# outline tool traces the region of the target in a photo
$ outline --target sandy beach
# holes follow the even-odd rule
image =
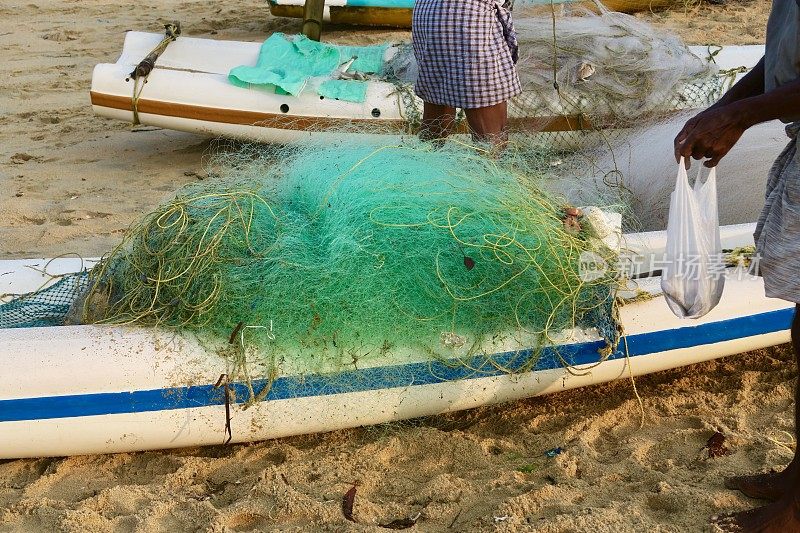
[[[379,526],[395,519],[419,516],[414,531],[538,531],[545,532],[708,531],[709,515],[752,507],[759,503],[723,487],[724,475],[780,468],[788,462],[794,450],[792,353],[784,346],[636,379],[644,407],[644,424],[630,381],[626,381],[424,420],[253,444],[99,456],[0,461],[0,531],[387,531]],[[125,4],[96,0],[5,1],[0,12],[0,258],[47,257],[73,252],[89,257],[104,254],[120,240],[127,226],[183,184],[205,178],[204,162],[213,142],[199,136],[156,129],[132,130],[129,125],[92,116],[88,91],[93,65],[116,60],[126,29],[160,31],[164,21],[180,19],[186,36],[261,41],[269,31],[299,32],[299,21],[271,18],[264,2],[240,0],[218,3],[166,0]],[[697,5],[638,16],[680,34],[689,44],[749,44],[762,42],[770,2],[729,0],[726,6]],[[409,39],[407,31],[361,31],[339,27],[326,33],[328,40],[356,43]],[[710,458],[705,444],[717,430],[726,435],[730,455]],[[353,524],[341,514],[341,497],[357,481]],[[544,452],[558,446],[564,452],[550,459]]]

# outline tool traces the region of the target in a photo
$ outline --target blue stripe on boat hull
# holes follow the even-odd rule
[[[490,359],[482,356],[473,358],[468,365],[449,365],[442,362],[415,363],[341,372],[335,376],[313,375],[301,377],[281,377],[274,381],[265,399],[273,401],[293,398],[325,396],[344,393],[424,385],[502,375],[508,370],[523,370],[529,362],[530,350],[493,355]],[[210,385],[204,385],[124,392],[86,394],[0,400],[0,422],[23,421],[183,409],[225,404],[223,392]],[[627,336],[629,355],[633,357],[788,330],[794,314],[794,307],[700,325]],[[533,371],[556,369],[562,367],[558,354],[574,366],[598,362],[598,351],[605,344],[598,341],[561,346],[543,351]],[[234,397],[244,400],[250,396],[245,383],[233,383]],[[252,385],[256,391],[268,385],[267,380],[255,380]],[[610,359],[624,358],[624,352],[618,350]]]

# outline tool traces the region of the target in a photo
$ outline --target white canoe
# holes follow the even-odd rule
[[[274,90],[256,87],[244,88],[232,85],[226,77],[232,68],[242,65],[256,65],[261,43],[211,40],[180,36],[160,57],[136,103],[141,124],[213,136],[222,136],[260,142],[297,142],[352,126],[379,126],[381,131],[407,131],[406,114],[411,102],[421,110],[421,102],[406,91],[399,91],[394,84],[381,81],[370,81],[364,103],[355,103],[322,98],[310,90],[295,96],[276,94]],[[134,68],[162,39],[162,34],[127,32],[122,53],[116,63],[98,64],[94,69],[91,88],[91,100],[94,112],[98,115],[133,123],[133,81],[128,75]],[[511,113],[512,127],[548,132],[566,132],[590,128],[583,117],[516,117]],[[731,46],[723,48],[715,58],[721,69],[754,66],[763,55],[763,46]],[[693,47],[698,57],[708,58],[708,47]],[[387,58],[397,50],[388,48]]]
[[[621,311],[629,359],[622,350],[598,365],[601,339],[590,332],[567,338],[557,349],[575,368],[567,371],[551,350],[544,353],[533,370],[509,375],[476,357],[472,371],[461,365],[452,366],[412,354],[375,360],[368,366],[343,370],[334,381],[324,375],[291,370],[277,375],[265,399],[244,410],[241,404],[230,405],[232,442],[244,442],[353,427],[443,413],[569,389],[673,368],[789,341],[793,307],[786,302],[764,297],[761,279],[730,272],[721,304],[702,319],[691,321],[676,319],[661,297],[625,304]],[[0,329],[0,357],[6,370],[0,376],[0,459],[117,452],[219,444],[225,440],[226,407],[223,389],[213,387],[219,376],[226,373],[226,361],[190,337],[151,329],[89,326]],[[40,270],[47,263],[43,260],[0,261],[0,293],[21,293],[38,289],[46,279]],[[642,257],[663,252],[664,232],[626,235],[626,244]],[[723,247],[733,247],[752,243],[752,224],[723,227]],[[46,269],[52,274],[80,270],[80,259],[53,260]],[[507,346],[493,359],[513,365],[520,346]],[[238,402],[249,398],[244,383],[231,384]],[[254,390],[266,387],[266,376],[252,368]],[[643,280],[640,288],[657,293],[659,278]]]

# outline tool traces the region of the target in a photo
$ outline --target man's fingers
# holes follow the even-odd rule
[[[691,159],[703,159],[706,157],[706,153],[710,151],[710,148],[706,146],[704,142],[691,132],[684,141],[677,147],[676,156],[679,162],[681,156],[684,158],[687,170],[691,165]]]
[[[682,156],[686,161],[686,167],[689,168],[690,159],[707,159],[704,165],[708,167],[715,167],[724,156],[728,153],[738,140],[743,132],[736,129],[736,126],[727,115],[713,112],[704,116],[702,113],[686,123],[683,128],[674,139],[675,156],[678,161]]]
[[[716,166],[724,156],[726,153],[717,152],[711,152],[706,156],[707,160],[703,164],[708,168],[712,168]]]
[[[678,155],[687,158],[691,157],[695,147],[696,141],[695,137],[693,135],[689,135],[682,143],[677,146],[677,151]]]
[[[706,157],[706,155],[710,150],[704,146],[700,142],[693,144],[691,152],[691,157],[695,159],[702,159]]]
[[[709,151],[707,157],[710,159],[704,164],[710,168],[716,166],[734,147],[743,134],[743,130],[739,131],[731,131],[726,135],[719,138],[716,141]]]
[[[686,122],[681,130],[676,137],[676,139],[681,141],[685,139],[691,131],[695,129],[700,120],[700,113],[691,118]]]
[[[705,167],[711,168],[717,166],[723,157],[724,157],[728,154],[732,147],[732,146],[729,147],[719,148],[712,153],[709,157],[709,160],[704,163]]]
[[[697,117],[695,117],[686,122],[686,123],[682,129],[677,135],[674,140],[674,149],[675,153],[676,161],[679,161],[681,156],[681,149],[692,130],[694,130],[695,126],[697,122]]]
[[[688,143],[684,143],[684,144],[680,146],[676,155],[677,162],[680,162],[680,159],[683,157],[686,168],[689,169],[691,165],[692,151],[692,147]]]
[[[674,141],[674,145],[677,146],[683,143],[690,132],[687,130],[688,126],[688,123],[678,134],[675,138]]]

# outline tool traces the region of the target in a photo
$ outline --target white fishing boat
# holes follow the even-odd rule
[[[366,94],[362,103],[323,97],[311,89],[297,95],[285,94],[269,85],[238,86],[228,81],[231,70],[239,66],[257,64],[263,43],[212,40],[181,36],[168,45],[145,80],[138,85],[130,73],[162,40],[163,36],[155,33],[127,32],[121,55],[115,63],[99,64],[94,69],[91,87],[91,102],[96,115],[134,123],[213,136],[222,136],[258,142],[297,142],[359,126],[365,131],[409,133],[409,121],[421,111],[422,104],[408,87],[404,88],[393,82],[372,79],[366,82]],[[512,103],[510,110],[511,128],[549,133],[556,132],[590,133],[599,127],[584,116],[559,113],[546,116],[529,116]],[[713,57],[721,70],[754,66],[763,55],[763,46],[726,46]],[[709,58],[709,47],[691,47],[699,58]],[[398,51],[398,47],[389,45],[383,58],[389,62]]]
[[[230,362],[193,336],[149,328],[87,325],[0,329],[0,356],[6,369],[0,377],[0,458],[31,457],[120,452],[252,441],[347,428],[444,413],[570,389],[673,368],[786,342],[794,310],[790,303],[764,297],[762,280],[730,269],[722,302],[706,316],[697,320],[676,319],[660,295],[658,276],[638,280],[634,297],[619,309],[625,335],[616,352],[605,358],[598,351],[606,344],[593,330],[565,332],[558,345],[544,350],[532,369],[526,369],[533,346],[501,345],[467,363],[450,364],[423,354],[394,351],[371,361],[336,370],[335,378],[317,369],[283,368],[275,375],[255,364],[250,370],[252,391],[245,382],[226,383]],[[54,281],[52,276],[90,268],[93,262],[70,258],[0,261],[0,293],[27,293]],[[651,269],[645,260],[664,251],[665,232],[651,232],[624,236],[631,255],[645,259],[643,270]],[[722,227],[723,248],[752,244],[752,224]],[[255,402],[248,401],[261,390],[266,393]]]
[[[647,261],[664,252],[665,231],[623,235],[626,253],[653,275],[631,282],[617,322],[625,334],[611,354],[599,329],[561,331],[554,345],[543,348],[515,341],[494,341],[458,359],[445,360],[399,347],[344,368],[304,367],[300,360],[270,367],[251,360],[246,381],[237,378],[229,359],[219,354],[219,342],[172,330],[123,326],[65,325],[0,329],[0,356],[9,370],[0,375],[0,458],[31,457],[120,452],[252,441],[341,429],[444,413],[636,376],[786,342],[794,310],[789,303],[764,297],[762,280],[732,268],[721,303],[705,317],[693,321],[676,319],[660,295],[657,267]],[[258,63],[262,44],[180,37],[166,47],[147,76],[135,80],[129,75],[163,39],[161,35],[129,31],[118,62],[95,67],[90,98],[97,115],[164,128],[265,142],[295,142],[339,132],[351,125],[379,126],[382,132],[408,133],[409,111],[420,104],[412,94],[387,81],[369,80],[362,103],[327,98],[312,90],[289,96],[268,86],[238,86],[228,80],[232,68]],[[0,261],[0,293],[25,294],[54,282],[54,277],[91,268],[94,262],[70,258]],[[581,117],[561,116],[516,116],[513,120],[538,130],[567,132],[594,128]],[[754,66],[763,54],[763,47],[725,47],[714,56],[721,70]],[[722,247],[731,249],[752,244],[752,223],[722,227]],[[383,59],[389,61],[398,49],[389,45]],[[700,57],[708,57],[707,47],[692,49]]]

